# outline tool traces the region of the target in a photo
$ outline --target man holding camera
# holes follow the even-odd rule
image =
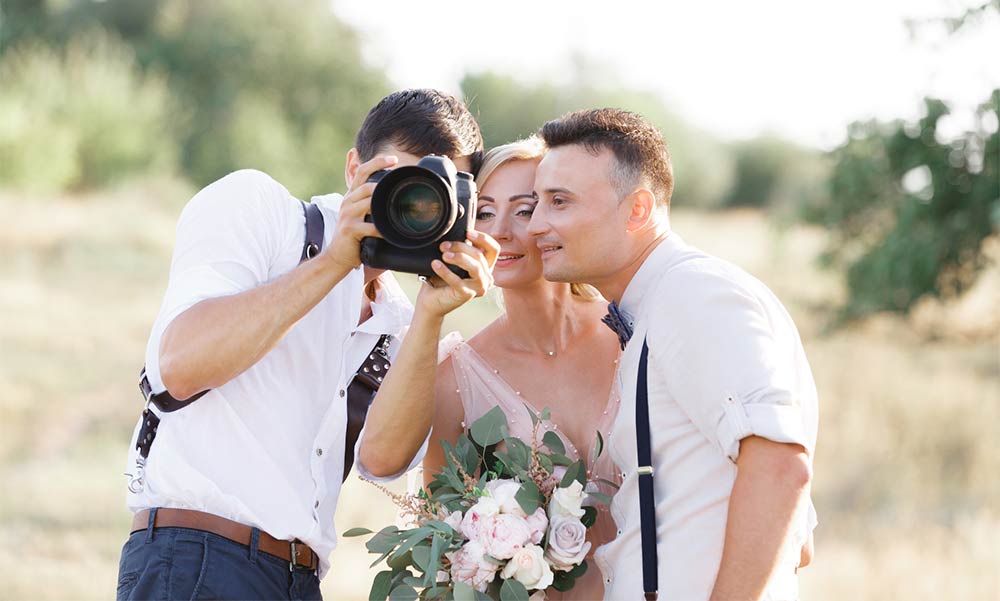
[[[367,217],[375,184],[368,179],[381,170],[415,164],[426,154],[451,157],[459,171],[474,171],[482,151],[482,137],[474,118],[456,98],[433,90],[406,90],[386,96],[367,116],[347,157],[347,194],[316,197],[309,209],[269,176],[250,170],[235,172],[202,189],[188,204],[180,217],[168,288],[150,337],[141,387],[150,403],[136,428],[129,457],[129,508],[135,513],[131,535],[121,553],[118,599],[176,598],[319,599],[319,578],[329,569],[328,556],[337,542],[333,517],[342,482],[357,455],[358,472],[373,480],[392,480],[422,460],[433,415],[433,378],[401,382],[388,368],[391,362],[407,373],[434,373],[437,341],[443,315],[488,290],[498,247],[488,236],[469,230],[465,241],[443,242],[430,270],[439,277],[423,284],[414,310],[390,274],[361,265],[362,239],[381,237]],[[380,403],[379,388],[405,388],[404,403]],[[469,275],[460,279],[445,263]]]

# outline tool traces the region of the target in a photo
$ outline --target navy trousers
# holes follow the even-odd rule
[[[162,527],[154,529],[150,528],[133,533],[124,545],[120,561],[117,600],[231,599],[248,600],[322,600],[317,575],[311,570],[298,567],[290,571],[288,562],[257,549],[259,530],[253,529],[251,545],[247,546],[208,532],[183,528]]]

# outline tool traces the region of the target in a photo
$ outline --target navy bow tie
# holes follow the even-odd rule
[[[602,318],[602,322],[604,323],[617,334],[622,350],[624,350],[633,333],[633,330],[627,318],[622,312],[619,306],[616,302],[612,301],[608,307],[608,314]]]

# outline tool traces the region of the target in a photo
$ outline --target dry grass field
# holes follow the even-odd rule
[[[882,316],[831,333],[825,328],[843,292],[835,273],[817,271],[813,260],[825,241],[821,231],[799,228],[777,229],[756,212],[705,214],[677,210],[673,226],[687,241],[744,266],[776,290],[799,324],[820,390],[821,422],[813,493],[820,517],[815,564],[802,572],[803,600],[1000,599],[1000,360],[998,356],[998,274],[995,265],[968,297],[946,306],[926,302],[910,319]],[[130,520],[125,508],[125,452],[131,428],[141,407],[135,383],[147,335],[164,289],[176,218],[191,190],[172,181],[153,181],[92,196],[54,199],[0,197],[0,599],[109,599],[115,592],[118,554]],[[327,599],[366,599],[372,571],[360,539],[348,539],[333,553],[334,572],[323,583]],[[395,519],[392,503],[375,489],[352,478],[338,507],[338,529],[383,525]],[[469,335],[498,312],[492,301],[482,300],[458,312],[448,325]]]

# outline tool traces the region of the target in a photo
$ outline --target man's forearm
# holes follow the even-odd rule
[[[373,402],[366,419],[365,432],[359,450],[359,460],[371,474],[382,477],[397,473],[406,468],[423,443],[433,422],[434,406],[435,375],[437,367],[437,347],[443,316],[418,311],[395,359]]]
[[[800,446],[778,443],[756,437],[748,437],[741,442],[737,476],[730,499],[723,555],[712,596],[715,601],[756,600],[761,597],[772,574],[777,565],[796,512],[805,495],[811,475],[808,457]]]
[[[205,300],[196,304],[174,319],[164,332],[159,351],[161,380],[172,396],[183,399],[204,390],[221,386],[255,364],[277,344],[294,324],[313,308],[350,270],[334,262],[329,255],[321,254],[274,281],[235,295]]]

